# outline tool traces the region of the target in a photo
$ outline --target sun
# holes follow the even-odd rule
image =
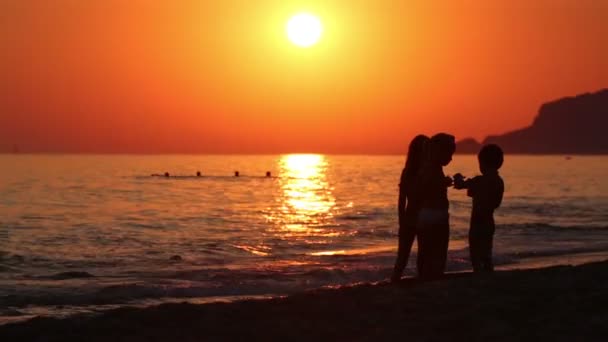
[[[308,13],[299,13],[289,19],[286,28],[287,35],[290,41],[297,46],[305,48],[310,47],[318,43],[321,38],[323,31],[323,27],[320,19],[315,15]]]

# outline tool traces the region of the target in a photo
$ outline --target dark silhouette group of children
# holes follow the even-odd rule
[[[454,136],[442,132],[431,137],[420,135],[414,138],[410,144],[405,166],[401,175],[398,205],[399,227],[399,236],[398,253],[391,281],[398,281],[406,267],[414,240],[418,241],[417,273],[420,278],[426,279],[440,277],[444,272],[446,267],[450,228],[449,221],[449,211],[448,188],[452,186],[456,189],[466,189],[473,202],[469,234],[469,247],[471,260],[474,272],[493,272],[492,249],[495,226],[493,215],[495,209],[501,205],[504,189],[504,183],[498,172],[503,163],[503,153],[499,146],[492,144],[484,146],[478,154],[479,168],[482,175],[467,179],[459,173],[447,178],[442,169],[451,162],[456,146]]]

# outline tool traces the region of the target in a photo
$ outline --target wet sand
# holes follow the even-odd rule
[[[123,308],[108,312],[98,316],[78,316],[65,319],[39,318],[25,322],[0,327],[0,341],[196,341],[219,340],[337,340],[360,341],[386,340],[426,341],[475,340],[510,341],[516,340],[557,341],[577,340],[586,341],[605,341],[608,334],[608,261],[575,266],[564,266],[527,270],[500,271],[491,275],[481,276],[464,273],[449,275],[439,280],[423,282],[408,278],[397,284],[363,284],[333,289],[322,289],[282,298],[199,305],[189,304],[167,304],[144,309]]]

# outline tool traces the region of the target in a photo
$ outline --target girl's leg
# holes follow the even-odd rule
[[[441,276],[445,270],[447,257],[447,251],[449,240],[449,224],[435,224],[433,225],[427,225],[423,227],[423,231],[418,233],[418,236],[421,240],[422,268],[421,266],[422,274],[425,278],[435,278]]]
[[[437,267],[436,271],[438,276],[443,275],[446,269],[447,263],[447,256],[449,245],[449,224],[443,224],[441,225],[437,225],[436,229],[437,243]]]
[[[419,225],[417,231],[418,250],[417,259],[417,273],[419,278],[424,278],[428,275],[429,254],[430,252],[429,241],[432,241],[429,236],[429,226]]]
[[[418,246],[417,252],[416,267],[418,276],[420,277],[422,268],[423,260],[424,257],[422,251],[423,247],[422,246],[421,237],[419,233],[416,234],[417,248]]]
[[[407,265],[411,251],[412,246],[415,235],[415,230],[408,226],[400,228],[399,236],[398,253],[394,268],[393,274],[391,280],[394,281],[398,281],[401,277],[403,272]]]

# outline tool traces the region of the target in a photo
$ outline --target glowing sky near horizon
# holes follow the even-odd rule
[[[608,9],[608,1],[536,0],[465,1],[458,4],[448,0],[418,1],[335,1],[229,0],[225,1],[113,0],[10,0],[0,2],[0,151],[10,151],[15,143],[24,151],[85,152],[275,153],[280,152],[363,153],[403,153],[411,136],[448,130],[460,138],[470,136],[477,138],[529,125],[542,102],[608,87],[608,27],[605,20]],[[296,13],[313,13],[322,19],[323,33],[317,43],[305,49],[295,45],[286,36],[286,24]]]

